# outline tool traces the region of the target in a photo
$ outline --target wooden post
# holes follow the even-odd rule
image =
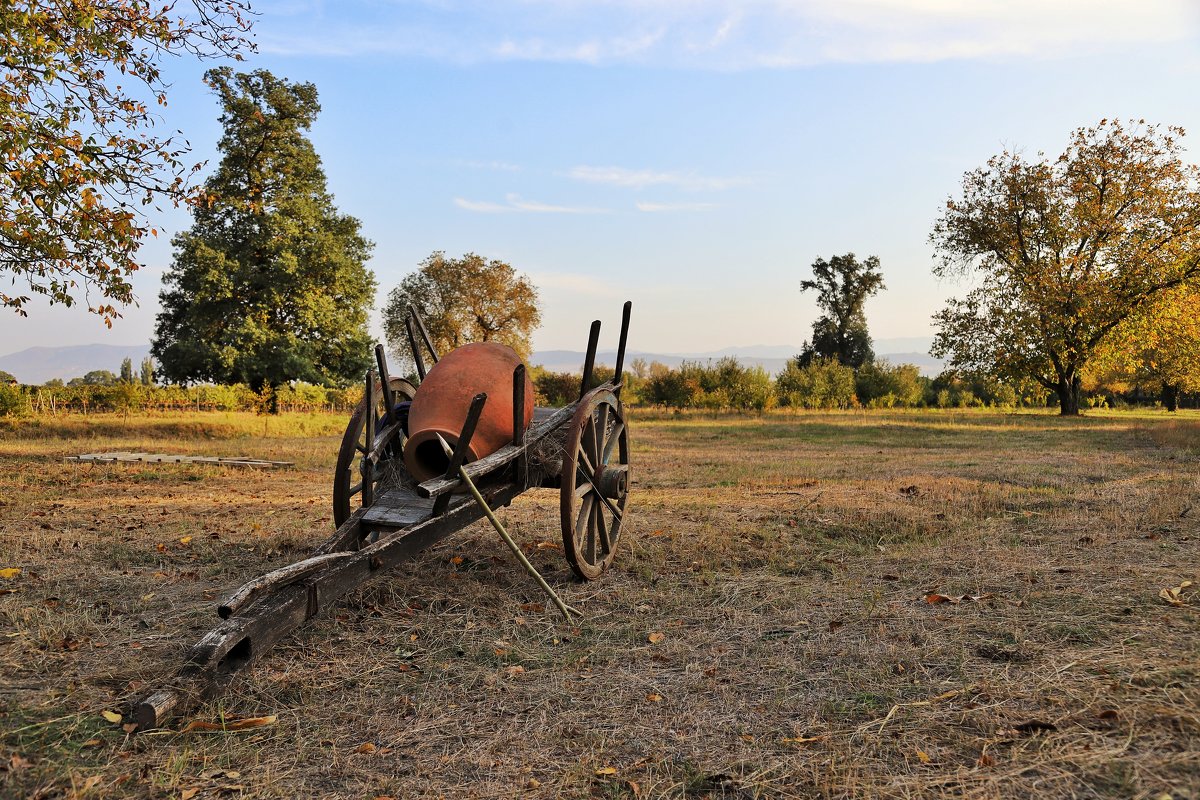
[[[590,388],[595,360],[601,324],[600,320],[594,320],[591,325],[589,336],[588,346],[584,364],[580,390],[579,399],[582,399]]]

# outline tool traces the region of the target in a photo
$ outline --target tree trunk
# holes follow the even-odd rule
[[[1179,384],[1164,383],[1162,390],[1162,403],[1168,412],[1178,412]]]
[[[1060,377],[1056,389],[1059,401],[1061,416],[1080,416],[1080,395],[1081,389],[1080,380],[1076,377]]]

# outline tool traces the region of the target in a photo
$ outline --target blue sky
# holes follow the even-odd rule
[[[623,298],[636,303],[631,346],[644,351],[693,352],[753,344],[798,344],[807,337],[817,308],[798,288],[814,258],[848,252],[880,256],[888,289],[868,304],[869,325],[876,338],[931,334],[930,316],[963,287],[935,281],[927,238],[933,219],[966,173],[1006,147],[1057,154],[1073,128],[1114,116],[1184,126],[1191,160],[1200,162],[1200,5],[1191,0],[643,0],[496,0],[489,2],[362,0],[256,2],[258,50],[243,66],[318,85],[323,111],[311,134],[340,209],[359,218],[376,246],[371,264],[379,283],[378,302],[431,251],[472,252],[509,261],[541,287],[545,322],[533,341],[537,349],[583,349],[590,318],[616,322]],[[0,354],[37,344],[142,343],[151,336],[161,276],[171,259],[166,236],[142,250],[146,266],[134,279],[140,302],[109,332],[85,310],[32,307],[29,320],[0,313]],[[175,86],[161,125],[185,131],[199,160],[215,158],[218,106],[199,81],[202,65],[173,60],[166,69]],[[155,221],[168,233],[187,227],[187,214],[171,211]]]

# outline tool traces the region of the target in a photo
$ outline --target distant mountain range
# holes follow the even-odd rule
[[[38,346],[0,357],[0,369],[11,374],[24,384],[40,384],[55,378],[66,380],[84,375],[92,370],[107,370],[118,374],[124,358],[131,358],[136,374],[143,359],[150,355],[150,345],[124,345],[92,344],[86,345],[56,347]]]
[[[770,375],[778,374],[801,349],[797,346],[758,346],[724,348],[717,351],[669,354],[632,351],[625,356],[627,368],[637,358],[649,363],[656,362],[675,368],[685,361],[704,363],[726,357],[735,357],[742,365],[763,367]],[[877,358],[895,364],[914,364],[926,375],[931,377],[941,373],[944,363],[928,354],[930,339],[914,339],[880,340],[875,347]],[[557,372],[580,372],[586,355],[583,351],[561,350],[535,351],[531,362]],[[613,366],[617,357],[614,349],[597,352],[597,363]],[[897,344],[910,346],[910,350],[894,350]],[[923,344],[923,350],[917,349]]]
[[[55,378],[67,380],[101,369],[118,372],[123,359],[130,358],[136,371],[150,352],[149,345],[120,345],[93,344],[87,345],[56,347],[36,346],[0,357],[0,370],[10,373],[24,384],[40,384]],[[656,361],[677,368],[684,360],[705,362],[731,356],[747,366],[760,366],[773,375],[783,370],[787,361],[802,349],[792,345],[751,345],[704,352],[676,353],[631,352],[627,354],[627,365],[639,358],[649,363]],[[894,364],[911,363],[919,367],[924,375],[934,376],[942,370],[944,364],[927,353],[932,340],[928,336],[875,340],[874,345],[877,356]],[[533,353],[532,362],[552,371],[579,372],[586,356],[582,351],[562,350],[546,350]],[[609,350],[597,353],[597,363],[615,365],[616,352]]]

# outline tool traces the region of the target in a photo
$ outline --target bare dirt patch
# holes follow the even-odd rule
[[[635,416],[632,528],[612,571],[596,584],[575,584],[560,552],[556,492],[529,492],[503,513],[511,531],[583,621],[564,625],[487,527],[478,524],[351,597],[260,661],[226,699],[201,709],[192,719],[275,716],[274,723],[232,734],[168,731],[130,736],[102,716],[176,668],[182,651],[215,622],[215,598],[254,575],[301,557],[328,532],[336,421],[262,428],[262,418],[37,423],[0,433],[0,567],[22,572],[0,582],[0,795],[7,797],[973,797],[1200,797],[1200,598],[1185,592],[1183,605],[1170,605],[1158,593],[1200,576],[1200,417],[1116,414],[1073,420],[1001,413],[875,412],[751,417]],[[98,448],[165,450],[168,439],[182,451],[297,461],[288,473],[194,466],[71,465],[61,456]]]

